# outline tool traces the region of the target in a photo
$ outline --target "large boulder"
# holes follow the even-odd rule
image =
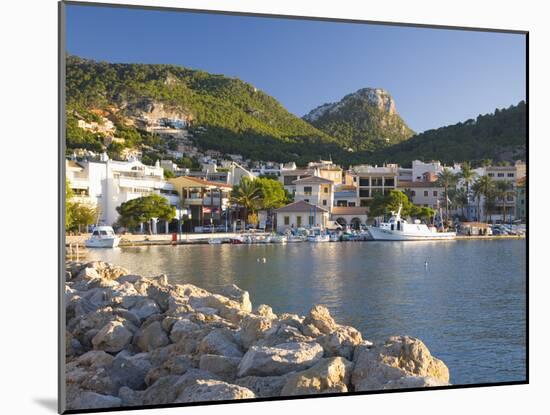
[[[182,339],[200,328],[200,326],[188,319],[179,319],[174,322],[171,328],[170,335],[170,339],[175,343],[179,342]]]
[[[248,376],[237,379],[232,383],[243,386],[253,391],[257,397],[271,397],[280,396],[281,391],[286,383],[289,375],[291,374],[276,376]]]
[[[163,346],[169,344],[169,340],[167,334],[163,329],[160,321],[154,321],[143,328],[136,333],[134,341],[137,346],[144,352],[148,352]]]
[[[317,328],[320,332],[324,334],[328,334],[336,330],[337,326],[329,311],[325,306],[319,305],[314,305],[305,319],[303,324],[306,326],[310,324]]]
[[[258,346],[252,346],[243,357],[239,365],[237,377],[253,376],[271,376],[282,375],[294,371],[304,370],[314,365],[323,356],[323,348],[317,343],[289,342],[272,347]]]
[[[307,370],[291,374],[288,378],[284,386],[281,391],[281,396],[302,395],[348,392],[348,386],[350,379],[353,363],[341,357],[332,357],[323,359]]]
[[[229,330],[223,329],[215,329],[202,339],[198,346],[198,351],[203,354],[211,354],[232,357],[243,357],[243,352],[235,340],[233,335]]]
[[[243,290],[234,284],[230,284],[223,287],[220,293],[225,296],[238,303],[239,303],[241,310],[248,313],[252,312],[252,306],[249,295],[248,291]]]
[[[130,344],[133,336],[132,332],[126,328],[124,324],[118,321],[110,321],[94,336],[91,342],[95,350],[103,350],[107,352],[117,353]]]
[[[444,386],[448,386],[449,383],[440,380],[433,377],[427,376],[407,376],[394,380],[390,381],[384,385],[382,389],[387,390],[396,389],[419,388],[429,387]]]
[[[316,338],[316,341],[320,343],[324,350],[326,357],[341,356],[349,360],[353,360],[353,354],[355,347],[361,344],[363,340],[360,332],[351,326],[344,326],[340,325],[331,333],[320,336]]]
[[[153,299],[141,297],[134,303],[130,309],[131,313],[132,312],[142,320],[146,319],[152,315],[161,313],[161,310],[159,306]]]
[[[295,327],[289,325],[283,324],[277,324],[266,331],[262,334],[262,338],[255,343],[255,345],[262,346],[276,346],[274,345],[290,342],[309,342],[313,338],[305,336]]]
[[[248,349],[248,348],[262,337],[272,326],[272,319],[267,318],[250,314],[244,318],[241,323],[240,341],[244,348]]]
[[[125,354],[121,351],[114,359],[108,370],[109,375],[117,390],[123,386],[126,386],[134,390],[140,390],[145,389],[146,385],[145,380],[145,376],[151,368],[151,363],[147,353],[142,353],[134,355]]]
[[[352,375],[351,381],[356,391],[365,391],[381,389],[389,382],[394,382],[404,377],[410,376],[423,377],[431,377],[445,384],[449,383],[449,370],[442,361],[432,356],[428,349],[423,342],[415,338],[406,336],[391,337],[385,342],[372,347],[364,346],[358,346],[354,353],[355,366]]]
[[[260,316],[271,319],[272,320],[277,319],[277,315],[275,314],[270,306],[265,304],[261,304],[254,310],[254,314],[260,315]]]
[[[120,407],[122,403],[121,399],[117,397],[108,395],[104,395],[89,391],[83,391],[78,393],[74,399],[68,403],[68,409],[75,410],[93,409],[102,408],[111,408]]]
[[[208,402],[222,400],[251,399],[256,397],[252,391],[244,387],[216,380],[197,380],[195,384],[184,389],[178,396],[176,400],[177,403],[200,402]]]
[[[238,366],[241,360],[241,357],[231,357],[207,354],[200,356],[199,367],[200,369],[214,374],[220,377],[220,379],[227,381],[231,381],[235,379]]]

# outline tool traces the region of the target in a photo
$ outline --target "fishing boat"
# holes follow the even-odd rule
[[[113,248],[117,247],[120,241],[120,238],[116,236],[112,227],[110,226],[96,226],[93,230],[91,237],[85,241],[85,246],[89,248]]]
[[[377,226],[370,226],[367,228],[370,235],[373,240],[382,241],[408,241],[431,240],[451,240],[456,238],[456,232],[440,232],[434,227],[429,227],[416,219],[413,223],[409,223],[401,217],[402,206],[400,205],[397,212],[393,212],[388,222],[381,223]]]
[[[279,244],[283,244],[287,243],[287,237],[284,235],[275,234],[270,237],[270,242],[273,243]]]
[[[289,235],[287,238],[287,242],[290,243],[295,243],[304,242],[306,241],[306,237],[302,235]]]
[[[223,243],[223,239],[221,238],[211,238],[209,239],[208,240],[208,244],[221,244]]]

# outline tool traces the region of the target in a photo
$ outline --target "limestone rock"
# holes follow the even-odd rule
[[[433,377],[427,376],[407,376],[394,380],[390,381],[384,385],[383,385],[382,389],[388,390],[393,389],[420,388],[427,387],[448,386],[449,384]]]
[[[348,392],[348,386],[350,379],[353,363],[341,357],[332,357],[323,359],[307,370],[291,374],[282,389],[281,396],[302,395],[329,393]]]
[[[432,377],[441,382],[449,383],[449,371],[445,364],[440,360],[432,356],[425,344],[416,338],[405,336],[390,337],[386,342],[370,347],[358,346],[354,353],[355,366],[352,375],[352,383],[356,391],[364,391],[380,389],[390,381],[394,382],[406,376]]]
[[[353,352],[355,347],[361,344],[363,340],[360,332],[354,328],[349,326],[338,326],[336,330],[329,334],[317,337],[316,341],[320,343],[324,350],[327,357],[334,356],[342,356],[349,360],[353,360]]]
[[[212,354],[231,357],[240,357],[244,355],[239,346],[235,341],[233,335],[228,330],[222,329],[215,329],[202,339],[198,346],[198,351],[203,354]]]
[[[272,347],[252,346],[245,354],[239,365],[237,377],[254,376],[266,376],[281,375],[293,371],[304,370],[314,365],[323,356],[323,348],[317,343],[289,342]]]
[[[134,390],[146,389],[145,376],[151,368],[151,364],[147,354],[146,353],[142,353],[135,355],[126,355],[119,353],[114,359],[108,370],[110,376],[117,390],[122,386],[126,386]]]
[[[175,322],[172,326],[170,334],[170,339],[175,343],[179,342],[182,338],[199,329],[200,327],[198,324],[194,323],[188,319],[180,319]]]
[[[178,396],[176,401],[177,403],[200,402],[207,402],[221,400],[250,399],[255,398],[255,394],[250,390],[244,387],[215,380],[198,380],[195,384],[184,389]]]
[[[93,337],[92,342],[94,349],[107,351],[116,353],[125,348],[130,342],[132,338],[132,332],[125,327],[120,321],[110,321]]]
[[[161,324],[159,321],[155,321],[140,330],[136,333],[134,342],[142,351],[147,352],[166,345],[170,343],[167,335],[163,329]]]
[[[282,389],[286,383],[289,375],[283,375],[281,376],[249,376],[237,379],[233,382],[238,385],[243,386],[253,391],[257,397],[273,397],[280,396]]]
[[[89,391],[84,391],[77,394],[76,398],[71,402],[68,403],[69,409],[77,410],[78,409],[112,408],[121,406],[122,402],[120,398],[114,396],[104,395]]]
[[[308,315],[304,321],[304,326],[310,324],[316,327],[321,333],[328,334],[336,330],[337,326],[329,311],[325,306],[319,305],[315,305],[310,311]]]
[[[254,314],[260,315],[261,316],[272,320],[277,319],[277,316],[273,311],[271,307],[265,304],[261,304],[254,310]]]
[[[231,357],[207,354],[200,356],[200,360],[199,367],[200,369],[214,374],[220,377],[220,379],[228,381],[234,380],[236,375],[238,366],[242,358],[236,357]]]
[[[265,317],[261,317],[253,315],[248,315],[243,319],[241,323],[240,340],[242,345],[246,348],[248,348],[264,335],[272,326],[272,320]]]

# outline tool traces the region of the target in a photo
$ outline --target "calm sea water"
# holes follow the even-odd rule
[[[313,304],[319,303],[328,306],[337,322],[357,327],[367,340],[381,340],[391,335],[410,335],[422,339],[436,357],[440,358],[449,366],[452,384],[465,384],[525,380],[526,332],[526,240],[488,241],[473,240],[441,242],[359,242],[314,244],[308,243],[280,245],[217,245],[133,247],[110,250],[91,250],[91,259],[98,259],[124,266],[136,273],[148,276],[166,273],[173,283],[189,282],[211,290],[229,282],[249,291],[254,306],[264,303],[272,306],[275,312],[307,313]]]

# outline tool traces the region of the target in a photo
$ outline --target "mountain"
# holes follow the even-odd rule
[[[353,151],[375,151],[399,143],[413,136],[414,132],[409,128],[396,111],[394,100],[388,92],[379,88],[364,88],[345,96],[338,102],[324,104],[314,109],[302,118],[325,133],[338,139],[341,145]]]
[[[496,109],[494,113],[487,114],[452,125],[426,131],[412,137],[406,141],[374,153],[368,156],[369,161],[375,163],[392,162],[407,164],[416,159],[425,160],[439,160],[446,163],[465,161],[479,161],[490,158],[494,161],[514,161],[520,159],[525,160],[527,143],[527,106],[523,100],[516,105],[503,109]]]
[[[139,119],[155,109],[161,108],[157,115],[175,115],[190,122],[196,145],[204,149],[218,150],[224,153],[237,153],[253,159],[302,162],[342,151],[338,141],[300,118],[290,113],[275,99],[251,85],[238,79],[172,65],[128,64],[115,64],[84,59],[71,55],[67,60],[66,71],[66,84],[68,117],[67,140],[68,148],[83,147],[97,150],[102,146],[94,136],[75,126],[79,117],[88,120],[98,113],[107,114],[117,127],[117,134],[126,129],[127,145],[151,145],[152,138],[139,131]]]

